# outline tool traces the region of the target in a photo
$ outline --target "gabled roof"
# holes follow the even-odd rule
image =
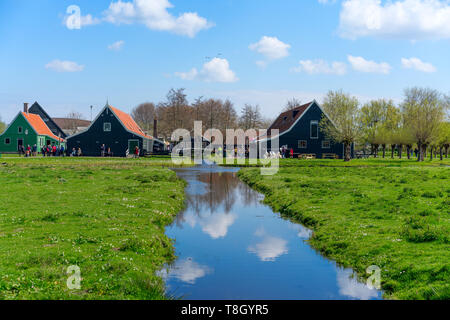
[[[21,113],[28,122],[33,128],[38,135],[44,135],[54,139],[58,141],[66,141],[62,138],[60,138],[53,134],[53,133],[45,123],[40,116],[35,114],[22,112],[23,113]]]
[[[116,108],[109,105],[109,108],[113,111],[116,116],[125,127],[127,130],[138,135],[147,139],[152,139],[154,138],[146,134],[145,133],[133,119],[130,115]]]
[[[62,129],[60,127],[47,113],[39,104],[40,103],[36,102],[29,108],[29,113],[39,115],[46,124],[47,124],[48,128],[52,131],[55,136],[60,136],[64,138],[66,137],[66,135]]]
[[[273,129],[278,129],[280,134],[290,129],[296,122],[304,113],[313,102],[308,103],[300,106],[291,110],[281,113],[279,116],[269,128],[268,131],[269,136],[271,131]]]

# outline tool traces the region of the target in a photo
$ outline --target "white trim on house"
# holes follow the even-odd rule
[[[319,121],[317,120],[311,120],[310,123],[310,139],[315,140],[319,139]],[[312,133],[312,127],[313,125],[317,125],[317,132],[316,130],[317,136],[315,137],[312,136],[313,131]]]

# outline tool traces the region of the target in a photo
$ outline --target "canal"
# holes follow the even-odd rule
[[[301,225],[285,220],[261,202],[265,197],[241,182],[237,176],[238,169],[204,165],[191,168],[175,169],[177,175],[188,183],[186,190],[186,209],[178,215],[175,221],[167,230],[167,235],[175,241],[176,253],[178,258],[174,264],[160,271],[165,280],[168,294],[186,299],[229,300],[351,299],[381,299],[381,293],[357,281],[351,269],[344,269],[322,256],[305,242],[311,235],[311,231]]]

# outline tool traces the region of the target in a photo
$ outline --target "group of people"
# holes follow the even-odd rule
[[[23,145],[19,146],[19,154],[24,156],[27,157],[37,156],[37,146],[36,144],[32,146],[29,145],[25,148]]]
[[[280,158],[294,158],[294,152],[293,148],[290,148],[290,149],[284,146],[280,148]]]
[[[64,157],[65,155],[65,149],[63,145],[59,146],[54,146],[56,145],[50,146],[52,145],[46,145],[48,146],[44,146],[41,148],[41,152],[44,158],[45,157],[51,157],[49,156],[57,157],[61,156]]]
[[[113,157],[113,152],[112,152],[110,147],[107,148],[105,144],[102,144],[101,149],[100,147],[101,151],[101,157]]]

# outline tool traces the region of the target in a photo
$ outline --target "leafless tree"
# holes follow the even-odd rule
[[[136,107],[132,110],[131,115],[138,125],[145,131],[149,131],[153,130],[154,118],[155,120],[156,112],[156,108],[154,104],[150,102],[145,102],[147,103],[143,103]]]
[[[78,128],[79,124],[79,120],[81,120],[83,119],[83,115],[81,113],[74,111],[69,112],[66,117],[68,120],[67,125],[67,129],[68,129],[73,132],[76,132]]]
[[[300,100],[294,97],[295,98],[290,99],[286,104],[283,110],[283,112],[290,111],[297,108],[301,106],[302,104]]]

